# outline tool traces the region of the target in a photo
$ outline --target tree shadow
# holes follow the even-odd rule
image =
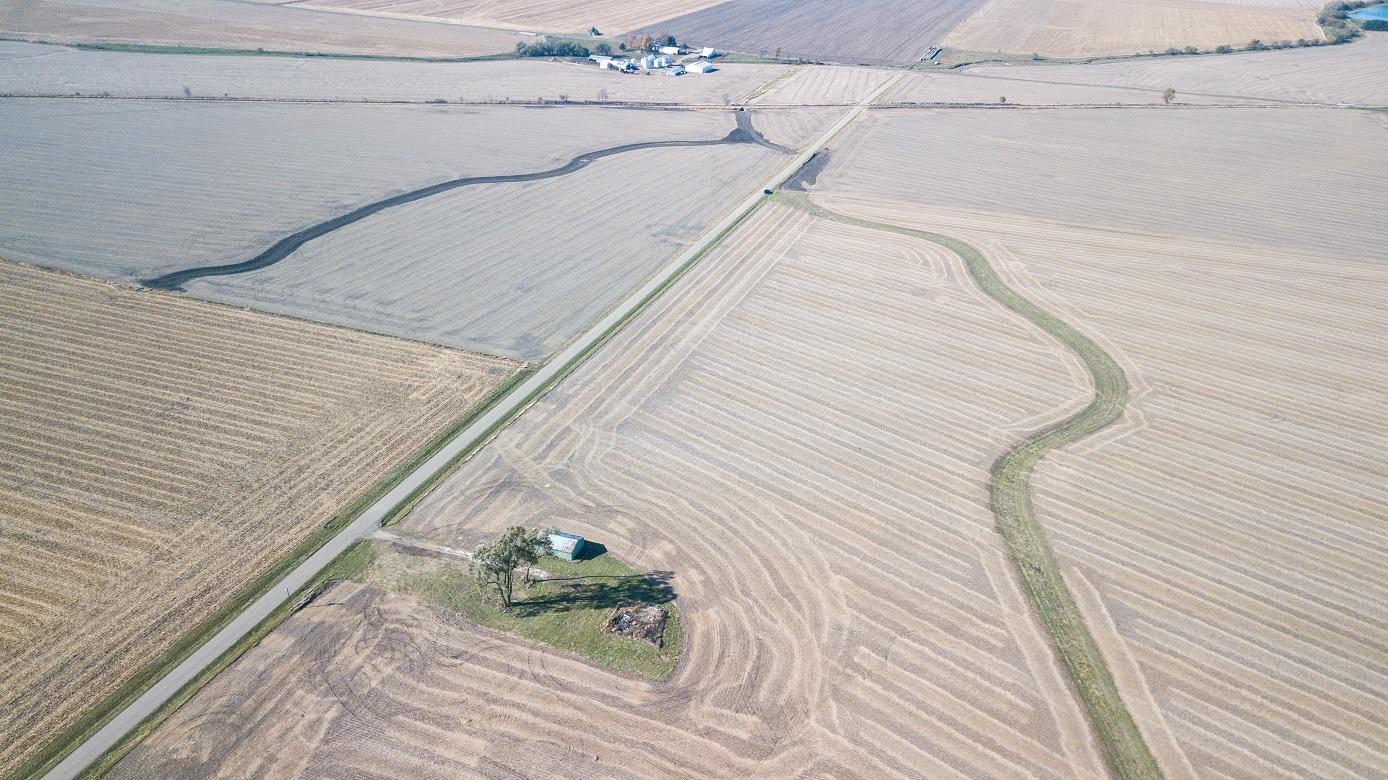
[[[608,609],[639,603],[660,605],[671,601],[677,596],[672,586],[673,572],[658,571],[645,574],[621,575],[598,575],[561,577],[545,580],[544,585],[549,591],[542,596],[513,602],[510,611],[518,617],[532,617],[548,613],[566,612],[576,609]]]

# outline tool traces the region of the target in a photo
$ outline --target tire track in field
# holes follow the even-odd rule
[[[922,239],[946,248],[960,256],[980,291],[1060,341],[1082,361],[1094,384],[1094,396],[1088,405],[1078,412],[1035,431],[995,461],[991,469],[990,496],[998,530],[1007,545],[1030,601],[1049,631],[1085,707],[1113,772],[1119,778],[1159,778],[1162,773],[1120,696],[1112,676],[1062,576],[1056,557],[1035,517],[1031,498],[1030,478],[1037,463],[1051,451],[1086,438],[1121,418],[1130,392],[1126,376],[1115,360],[1090,338],[1007,286],[979,250],[963,241],[939,234],[843,215],[817,205],[804,192],[781,192],[775,197],[782,202],[828,220]]]
[[[547,170],[528,173],[465,177],[444,181],[368,203],[351,211],[310,226],[283,238],[256,256],[238,263],[184,269],[139,281],[144,287],[183,292],[183,284],[204,277],[235,275],[264,269],[284,260],[308,242],[348,226],[387,209],[417,201],[467,186],[538,181],[572,174],[601,159],[639,150],[676,147],[702,147],[729,144],[756,144],[783,154],[791,154],[792,150],[770,141],[754,128],[749,114],[739,111],[735,113],[736,127],[721,139],[652,141],[623,144],[580,154],[561,166]]]

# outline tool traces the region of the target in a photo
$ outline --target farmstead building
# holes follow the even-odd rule
[[[584,538],[577,535],[561,532],[549,534],[550,553],[564,560],[574,561],[581,553],[584,546]]]

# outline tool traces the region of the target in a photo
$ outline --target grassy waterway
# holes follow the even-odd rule
[[[914,237],[945,247],[962,258],[972,279],[986,295],[1045,331],[1080,357],[1094,383],[1094,397],[1082,411],[1034,432],[994,462],[991,472],[990,496],[997,529],[1005,541],[1031,603],[1046,626],[1080,696],[1114,775],[1125,780],[1161,778],[1161,770],[1122,700],[1105,661],[1065,583],[1058,562],[1033,511],[1029,481],[1036,464],[1051,451],[1089,436],[1120,418],[1130,389],[1121,367],[1093,340],[1008,287],[977,248],[949,236],[842,215],[814,204],[804,192],[781,192],[775,196],[779,201],[836,222]],[[810,171],[804,178],[810,182],[817,171]]]

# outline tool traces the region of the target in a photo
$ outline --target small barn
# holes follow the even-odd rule
[[[563,532],[556,532],[549,535],[550,553],[558,558],[571,561],[575,560],[581,555],[585,541],[583,537]]]
[[[705,59],[712,59],[718,56],[719,52],[715,49],[711,47],[704,47],[701,51],[699,56]]]
[[[682,75],[687,71],[682,65],[674,65],[664,69],[664,74],[668,76],[677,76]]]
[[[689,64],[685,66],[688,72],[704,74],[712,72],[716,69],[710,62],[700,60]]]

